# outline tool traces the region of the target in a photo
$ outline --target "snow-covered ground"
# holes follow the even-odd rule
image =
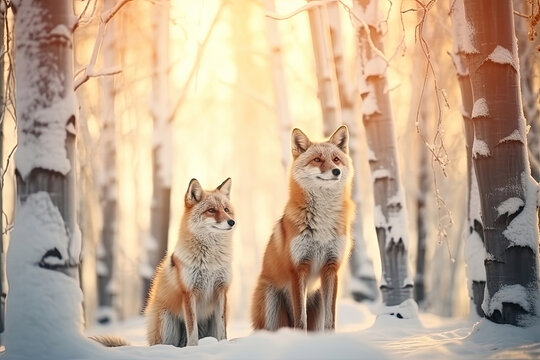
[[[211,338],[202,339],[199,346],[180,349],[164,345],[154,346],[150,348],[146,346],[144,321],[142,317],[113,325],[94,327],[87,331],[87,335],[120,335],[134,345],[115,349],[106,349],[113,357],[159,359],[370,359],[408,358],[413,359],[507,359],[511,358],[528,359],[540,359],[540,323],[531,328],[519,328],[507,325],[498,325],[485,320],[453,319],[443,318],[427,313],[420,313],[419,317],[414,319],[399,319],[389,315],[375,316],[366,305],[355,303],[351,300],[341,299],[338,306],[337,330],[335,334],[313,334],[307,335],[288,329],[283,329],[275,333],[261,332],[252,332],[248,323],[239,321],[231,323],[228,330],[230,340],[219,342]]]

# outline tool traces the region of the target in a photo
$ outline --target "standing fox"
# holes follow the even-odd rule
[[[292,133],[292,150],[293,160],[290,176],[290,197],[285,207],[284,214],[274,228],[264,255],[262,268],[254,294],[252,308],[252,320],[254,329],[276,330],[281,327],[292,327],[307,330],[335,330],[335,312],[338,281],[337,273],[345,254],[350,233],[350,220],[353,210],[353,205],[350,199],[350,178],[352,174],[351,161],[348,155],[348,129],[342,125],[334,133],[327,142],[312,143],[300,129],[294,129]],[[314,290],[315,280],[320,280],[320,288]]]
[[[231,179],[229,178],[214,190],[206,192],[195,178],[191,180],[185,198],[185,210],[181,222],[179,238],[172,256],[164,258],[157,269],[149,295],[148,305],[146,310],[147,322],[147,336],[150,345],[159,344],[170,344],[176,346],[197,345],[199,338],[211,336],[221,340],[226,339],[226,294],[230,284],[232,268],[232,229],[235,224],[233,212],[229,199]]]

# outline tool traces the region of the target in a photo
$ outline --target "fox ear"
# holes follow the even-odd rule
[[[293,157],[295,158],[297,157],[304,152],[311,146],[311,142],[307,136],[300,130],[300,129],[296,128],[292,130],[291,141],[291,148]]]
[[[344,152],[348,153],[349,132],[347,126],[343,125],[342,125],[334,132],[328,141],[328,142],[333,144],[335,145]]]
[[[231,184],[232,182],[231,178],[227,178],[222,184],[217,187],[217,190],[228,198],[229,198],[231,188]]]
[[[203,192],[203,190],[200,184],[197,179],[192,179],[189,184],[188,189],[185,195],[185,201],[186,205],[193,205],[201,201]]]

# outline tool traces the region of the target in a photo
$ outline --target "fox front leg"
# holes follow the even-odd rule
[[[226,289],[220,288],[218,291],[217,300],[217,304],[215,308],[214,315],[217,327],[217,340],[219,341],[227,339],[226,326]]]
[[[337,277],[338,266],[332,262],[324,266],[321,272],[321,284],[322,300],[324,316],[324,329],[327,331],[335,331],[335,312],[336,308],[337,286],[338,286]]]
[[[187,340],[187,346],[194,346],[198,345],[198,328],[196,312],[196,294],[190,293],[184,296],[183,308],[184,312],[184,317],[186,326]]]
[[[310,265],[308,264],[302,264],[298,266],[296,273],[293,277],[293,280],[291,286],[292,303],[294,319],[294,328],[303,329],[305,332],[307,329],[307,311],[306,307],[307,295],[306,283],[307,279],[307,274],[309,273]]]

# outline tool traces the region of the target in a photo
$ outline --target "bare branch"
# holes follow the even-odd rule
[[[101,14],[97,37],[88,65],[84,67],[84,71],[77,71],[77,75],[74,80],[74,89],[75,91],[90,78],[118,73],[118,71],[114,72],[106,73],[102,71],[96,71],[94,70],[99,52],[103,43],[107,25],[110,21],[118,12],[122,7],[133,0],[121,0],[116,3],[116,5],[110,9],[105,11]]]
[[[172,109],[168,117],[169,121],[171,121],[185,99],[188,90],[190,85],[193,80],[202,60],[204,52],[210,39],[215,27],[219,20],[222,14],[224,9],[228,2],[227,1],[223,1],[217,11],[206,35],[199,47],[193,66],[187,78],[181,91],[180,90],[180,95]]]
[[[87,11],[92,0],[88,0],[86,5],[85,7],[79,16],[75,24],[74,25],[72,30],[73,32],[81,26],[87,25],[91,20],[95,12],[97,3],[97,0],[94,0],[93,4],[94,4],[91,12],[90,15],[86,16]]]
[[[273,19],[278,20],[284,20],[289,19],[297,15],[302,12],[312,9],[312,8],[321,6],[325,5],[329,3],[341,1],[337,0],[314,0],[312,1],[311,1],[307,4],[297,9],[290,13],[285,15],[281,15],[274,12],[266,12],[266,16]]]

